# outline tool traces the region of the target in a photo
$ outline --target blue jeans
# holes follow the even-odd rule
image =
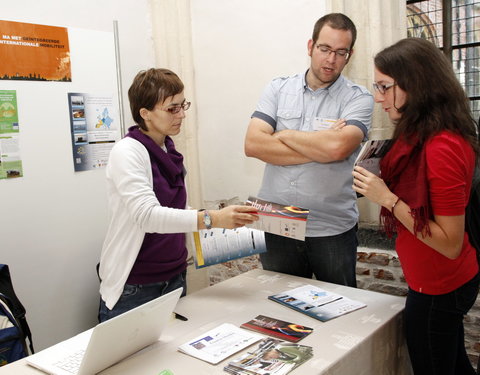
[[[405,311],[406,338],[413,369],[416,375],[472,375],[476,374],[465,351],[463,318],[475,302],[479,288],[480,273],[473,279],[457,289],[449,293],[441,295],[428,295],[409,290],[407,296]]]
[[[167,281],[149,284],[125,284],[123,292],[120,298],[111,311],[106,306],[104,301],[100,298],[99,314],[98,317],[99,322],[105,321],[132,309],[170,292],[181,287],[183,287],[182,297],[186,295],[186,270]]]
[[[337,284],[356,287],[356,265],[358,240],[356,235],[357,225],[348,231],[338,235],[322,237],[306,237],[305,242],[281,236],[265,233],[267,252],[260,254],[261,263],[265,270],[284,273],[311,279],[314,274],[316,279]]]

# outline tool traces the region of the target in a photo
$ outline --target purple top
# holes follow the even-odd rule
[[[127,284],[149,284],[168,280],[182,272],[186,269],[187,265],[186,261],[188,253],[185,244],[185,233],[166,234],[156,233],[145,233],[145,237],[134,265],[127,280]],[[132,126],[126,135],[137,140],[144,145],[150,156],[153,179],[153,190],[160,204],[165,207],[185,209],[186,205],[186,191],[184,181],[184,175],[183,156],[175,148],[173,140],[168,135],[165,139],[166,152],[149,137],[141,132],[137,126]]]

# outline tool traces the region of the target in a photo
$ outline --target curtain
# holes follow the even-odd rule
[[[177,150],[183,154],[185,167],[187,171],[186,180],[188,196],[188,205],[197,209],[204,207],[201,185],[201,172],[198,155],[197,131],[198,127],[197,118],[197,110],[195,96],[195,86],[193,60],[192,56],[190,4],[189,0],[151,0],[152,41],[155,54],[156,67],[167,68],[178,74],[185,86],[185,98],[193,103],[187,113],[181,131],[174,139]],[[208,286],[209,286],[208,268],[195,269],[192,259],[192,254],[195,250],[192,234],[187,234],[187,245],[189,252],[189,265],[187,273],[188,294]]]
[[[362,85],[373,92],[371,84],[374,80],[373,59],[376,53],[399,40],[406,37],[406,0],[329,0],[331,12],[339,12],[348,15],[357,26],[357,40],[354,47],[354,53],[351,60],[344,70],[344,74],[353,81]],[[369,139],[379,139],[391,137],[393,127],[387,116],[381,109],[380,105],[375,105],[371,130],[369,134]],[[360,221],[363,225],[378,227],[379,223],[379,206],[365,199],[359,199],[358,204],[360,212]]]
[[[200,168],[198,154],[197,133],[198,125],[196,120],[197,112],[195,97],[195,87],[191,40],[191,28],[190,5],[189,0],[151,0],[153,45],[157,67],[170,69],[179,75],[185,86],[185,98],[193,103],[187,113],[184,121],[182,131],[174,138],[177,149],[184,155],[185,165],[187,172],[186,180],[188,191],[188,204],[194,208],[200,208],[204,206],[202,194]]]

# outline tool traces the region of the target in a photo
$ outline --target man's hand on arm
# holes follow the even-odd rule
[[[362,141],[364,137],[363,133],[357,126],[351,125],[346,125],[340,128],[336,127],[331,129],[307,132],[294,130],[285,130],[275,133],[275,137],[287,146],[310,160],[322,163],[327,163],[346,159],[349,155],[353,153]]]
[[[296,165],[311,162],[312,160],[304,155],[293,149],[276,137],[274,130],[270,124],[258,118],[253,117],[251,120],[247,132],[245,140],[245,154],[249,157],[254,157],[268,163],[276,165]]]

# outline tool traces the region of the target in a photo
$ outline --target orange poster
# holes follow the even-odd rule
[[[5,80],[61,81],[71,82],[71,69],[68,36],[67,28],[33,24],[0,20],[0,54],[1,58],[0,71],[0,79]]]

